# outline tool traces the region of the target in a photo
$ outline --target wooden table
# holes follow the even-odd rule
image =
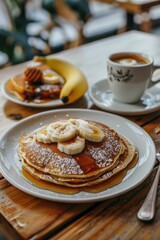
[[[135,27],[134,18],[135,14],[141,14],[142,19],[142,23],[140,25],[141,30],[146,32],[150,32],[152,26],[150,17],[149,16],[149,12],[152,7],[160,5],[160,1],[158,0],[98,0],[98,1],[106,3],[110,3],[115,5],[125,10],[126,12],[126,20],[127,18],[126,29],[127,31],[135,29]]]
[[[141,184],[133,190],[119,197],[101,202],[77,204],[51,202],[46,200],[38,199],[19,190],[12,185],[0,175],[0,231],[4,234],[6,238],[11,240],[30,239],[49,239],[53,240],[58,239],[123,239],[133,239],[158,240],[160,236],[160,194],[158,194],[156,215],[154,221],[147,223],[142,222],[137,219],[137,212],[145,198],[150,186],[156,170],[154,170],[150,176]],[[120,35],[95,42],[70,50],[65,51],[55,55],[55,56],[73,63],[77,65],[85,74],[90,85],[97,81],[106,77],[106,58],[111,52],[129,50],[144,52],[153,55],[156,64],[160,64],[160,50],[159,46],[160,42],[160,38],[141,32],[132,31]],[[1,132],[13,125],[18,121],[30,115],[44,111],[41,109],[34,109],[21,106],[8,101],[0,94],[0,130]],[[144,116],[127,117],[145,129],[150,134],[155,134],[156,129],[160,126],[160,110]],[[25,68],[26,63],[20,65],[8,67],[0,71],[0,82]],[[82,104],[82,108],[89,108],[96,109],[88,96],[86,102]]]

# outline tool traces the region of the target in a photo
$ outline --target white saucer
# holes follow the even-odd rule
[[[126,115],[141,115],[150,113],[156,111],[160,109],[160,83],[158,83],[151,87],[147,89],[145,93],[142,97],[140,101],[138,103],[130,104],[121,103],[116,101],[112,98],[112,94],[108,84],[108,81],[104,79],[100,81],[93,84],[89,91],[90,96],[96,106],[103,110],[121,114]]]

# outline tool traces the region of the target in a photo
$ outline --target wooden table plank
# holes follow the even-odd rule
[[[11,186],[6,186],[1,190],[0,197],[0,207],[1,219],[7,219],[11,226],[11,228],[16,230],[22,238],[27,239],[31,238],[32,236],[36,239],[50,233],[50,231],[55,231],[71,219],[75,217],[80,213],[81,213],[93,204],[78,204],[78,205],[58,203],[40,199],[27,194],[10,185]],[[8,233],[8,239],[12,239],[12,234],[10,237],[10,233]]]
[[[0,180],[0,190],[1,190],[9,186],[10,186],[10,184],[6,179],[2,177]],[[4,198],[4,196],[3,198],[0,194],[0,202],[2,202]]]
[[[152,177],[151,175],[146,182],[142,184],[137,188],[131,191],[116,199],[113,199],[112,202],[105,201],[101,204],[95,209],[79,219],[59,233],[50,238],[50,240],[61,240],[69,238],[70,239],[86,240],[91,239],[117,239],[117,238],[125,240],[132,239],[137,239],[137,232],[142,230],[143,228],[145,232],[148,228],[148,224],[137,220],[137,213],[149,189],[150,185],[150,177],[154,178],[154,172]],[[159,231],[154,232],[150,228],[150,234],[151,238],[147,238],[147,234],[143,233],[143,239],[158,239]],[[154,223],[152,223],[152,227],[156,230],[157,224],[157,220],[160,225],[160,211],[156,213],[156,217]],[[160,196],[158,199],[158,207],[160,204]],[[152,238],[154,234],[156,238]]]
[[[5,129],[3,126],[0,126],[0,129],[3,128],[3,130],[7,130],[8,127],[21,120],[34,114],[44,111],[44,109],[39,109],[27,108],[23,106],[18,105],[18,104],[7,101],[5,106],[4,109],[5,116],[3,116],[5,122],[6,118],[7,115],[8,121],[5,123],[6,127]],[[100,109],[94,105],[92,101],[87,94],[85,98],[83,97],[75,103],[69,105],[64,108],[88,108],[101,111],[101,109]],[[159,111],[156,111],[156,112],[145,115],[145,118],[143,115],[137,116],[135,116],[119,115],[125,117],[140,125],[144,125],[146,122],[150,122],[153,119],[159,116]],[[89,104],[86,103],[86,98],[88,102],[89,100]],[[63,109],[63,107],[59,107],[58,109]],[[53,110],[50,108],[46,110]]]

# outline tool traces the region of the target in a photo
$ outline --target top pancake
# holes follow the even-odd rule
[[[57,149],[57,143],[46,144],[38,142],[36,139],[36,132],[30,133],[32,134],[22,136],[20,140],[19,148],[18,149],[20,158],[24,160],[27,164],[36,169],[44,173],[50,174],[56,177],[65,178],[89,179],[93,179],[101,174],[114,168],[118,163],[120,155],[123,154],[125,147],[119,135],[112,129],[106,126],[96,122],[87,121],[93,124],[102,129],[105,135],[104,139],[98,143],[91,142],[86,140],[85,148],[82,152],[73,156],[65,154],[61,152]]]

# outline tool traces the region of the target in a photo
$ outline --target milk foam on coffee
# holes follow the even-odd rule
[[[130,65],[136,65],[139,63],[135,60],[130,58],[125,58],[127,59],[121,59],[118,61],[117,62],[121,64]]]

